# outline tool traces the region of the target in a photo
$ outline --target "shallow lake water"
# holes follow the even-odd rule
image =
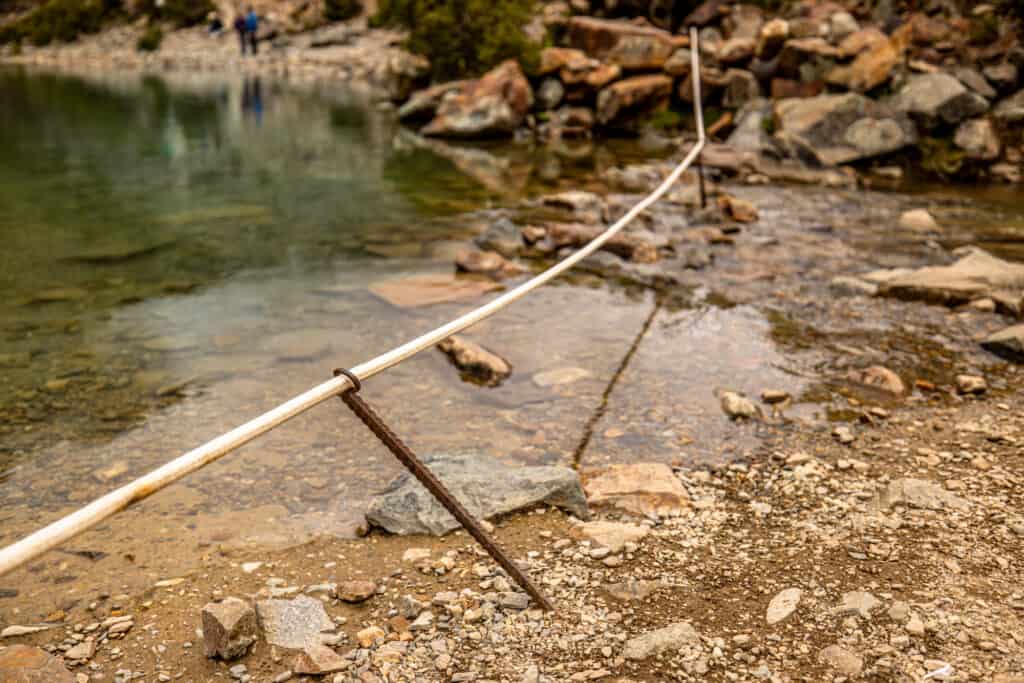
[[[506,147],[501,155],[449,154],[400,132],[392,117],[348,94],[245,78],[106,76],[86,78],[0,69],[0,288],[0,545],[10,542],[330,377],[331,370],[365,361],[479,303],[472,301],[401,310],[372,294],[368,287],[384,279],[451,271],[454,251],[489,222],[492,209],[527,195],[589,183],[604,167],[638,160],[650,152],[630,142],[556,152]],[[365,395],[418,452],[474,451],[515,463],[560,463],[588,469],[610,462],[713,460],[741,455],[757,445],[759,427],[728,424],[718,408],[717,390],[727,388],[755,395],[767,386],[801,395],[816,355],[779,349],[774,323],[753,305],[721,306],[701,287],[665,306],[649,291],[578,276],[545,289],[466,334],[509,359],[515,373],[493,390],[462,382],[443,356],[432,350],[366,383]],[[0,586],[41,610],[100,592],[116,594],[192,568],[205,553],[245,552],[257,545],[294,543],[317,533],[348,535],[367,498],[400,470],[391,457],[338,403],[330,401],[1,580]],[[533,379],[540,371],[582,369],[574,382],[545,387]]]

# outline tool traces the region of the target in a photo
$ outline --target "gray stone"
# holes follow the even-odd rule
[[[978,118],[965,121],[960,124],[955,132],[954,141],[957,146],[963,150],[969,159],[986,161],[990,161],[999,157],[1001,149],[1000,139],[991,122],[985,118]]]
[[[982,342],[982,347],[989,351],[1009,360],[1019,363],[1024,363],[1024,324],[1019,324],[1007,328],[991,335]]]
[[[845,11],[839,11],[831,14],[829,18],[829,29],[830,37],[834,42],[838,43],[848,36],[860,30],[860,26],[856,19],[849,13]]]
[[[789,588],[782,591],[772,598],[766,610],[766,620],[768,625],[774,625],[784,620],[792,614],[796,609],[802,597],[802,590],[798,588]]]
[[[830,290],[834,293],[841,296],[874,296],[878,291],[878,287],[876,284],[862,280],[858,278],[845,276],[837,276],[830,281],[829,286]]]
[[[590,516],[577,472],[565,467],[547,466],[527,467],[506,465],[490,457],[481,455],[442,455],[427,456],[425,461],[433,472],[475,517],[484,519],[542,503],[559,507],[574,515],[584,518]],[[394,480],[386,491],[372,500],[366,518],[373,524],[396,534],[427,534],[442,535],[459,527],[456,521],[410,474],[403,474]]]
[[[848,676],[856,676],[860,674],[863,668],[863,659],[850,651],[837,645],[832,645],[823,649],[819,654],[819,661]]]
[[[908,478],[894,480],[883,493],[882,498],[883,503],[889,507],[899,504],[914,508],[926,509],[938,511],[947,510],[966,511],[970,506],[969,502],[952,493],[947,491],[937,484],[923,480]]]
[[[727,391],[722,393],[721,398],[721,405],[722,409],[730,419],[752,419],[758,417],[759,414],[757,406],[749,399],[735,392]]]
[[[962,83],[973,91],[990,101],[996,97],[996,92],[981,73],[974,69],[966,67],[961,67],[953,70],[952,74]]]
[[[988,105],[984,98],[977,94],[968,90],[961,82],[949,74],[938,72],[913,77],[891,101],[894,108],[909,115],[926,129],[931,129],[943,124],[954,124],[987,111]]]
[[[562,83],[556,78],[546,78],[541,84],[537,93],[537,98],[540,108],[544,110],[551,110],[557,108],[561,102],[565,94],[565,89]]]
[[[824,95],[808,98],[791,98],[778,101],[774,107],[777,126],[776,138],[785,146],[790,148],[793,155],[809,154],[825,165],[834,165],[894,152],[916,142],[916,128],[906,115],[856,93],[848,93],[837,95]]]
[[[1017,123],[1024,121],[1024,88],[1015,94],[1000,102],[993,110],[993,116],[999,121],[1004,124]]]
[[[761,96],[761,89],[757,79],[750,71],[732,68],[727,70],[724,76],[725,87],[722,98],[722,105],[728,108],[738,108],[752,101],[758,100]]]
[[[865,619],[869,619],[873,610],[878,609],[881,605],[880,601],[869,592],[859,591],[852,591],[844,594],[840,605],[836,610],[839,615],[844,616],[852,615],[861,617]]]
[[[773,150],[775,146],[774,139],[765,131],[765,120],[772,116],[772,103],[765,99],[759,99],[746,103],[735,115],[736,127],[727,139],[727,145],[737,150],[753,152],[760,154]]]
[[[255,612],[247,602],[234,597],[230,597],[218,602],[210,603],[204,606],[201,613],[202,619],[205,653],[207,657],[228,660],[236,659],[246,654],[250,646],[256,641],[258,625]]]
[[[606,588],[611,596],[619,600],[626,601],[640,600],[644,599],[656,591],[665,586],[661,581],[628,579],[623,582],[608,584]]]
[[[1010,62],[1004,62],[999,64],[989,65],[983,69],[983,73],[986,79],[996,87],[999,91],[1005,92],[1012,90],[1018,84],[1018,70],[1017,66]]]
[[[977,248],[971,248],[967,254],[951,265],[927,267],[907,272],[903,271],[894,272],[894,276],[880,283],[879,294],[907,300],[918,300],[949,305],[959,305],[1000,292],[1013,292],[1024,291],[1024,265],[1005,261]]]
[[[499,606],[507,609],[518,610],[524,610],[529,607],[530,599],[527,594],[513,591],[506,591],[499,594],[497,602]]]
[[[628,640],[623,651],[623,656],[627,659],[635,661],[644,660],[656,655],[672,650],[679,650],[685,647],[702,649],[702,642],[699,634],[689,622],[678,622],[652,632]]]
[[[501,217],[491,223],[483,233],[476,237],[475,242],[480,248],[494,251],[506,257],[516,256],[523,245],[520,228],[507,218]]]
[[[304,649],[309,646],[319,646],[321,642],[320,633],[333,631],[335,627],[325,611],[321,601],[307,596],[299,596],[291,600],[278,600],[274,599],[258,601],[256,607],[264,637],[268,644],[290,649]]]

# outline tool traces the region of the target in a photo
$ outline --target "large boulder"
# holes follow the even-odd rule
[[[475,517],[486,519],[543,503],[561,508],[581,518],[590,516],[578,475],[570,468],[554,466],[509,466],[491,457],[480,455],[436,455],[424,458],[428,467]],[[397,534],[424,534],[443,535],[459,527],[458,523],[410,473],[397,477],[385,491],[371,501],[366,517],[372,524]]]
[[[613,83],[599,92],[597,100],[597,121],[603,125],[619,125],[637,116],[666,107],[672,94],[672,78],[661,74],[654,74],[629,78]]]
[[[810,98],[780,100],[775,104],[776,136],[783,144],[811,154],[822,164],[834,165],[894,152],[916,142],[916,131],[912,122],[904,115],[858,94],[849,93],[838,95],[822,95]]]
[[[980,249],[974,249],[950,266],[932,266],[906,272],[898,271],[880,284],[879,294],[908,300],[918,300],[949,305],[959,305],[977,299],[1024,291],[1024,265],[1002,260]]]
[[[467,81],[458,91],[447,94],[437,108],[435,117],[422,131],[425,135],[442,137],[469,138],[508,136],[522,125],[533,104],[533,92],[517,61],[507,60],[477,80]]]
[[[416,92],[399,108],[398,113],[399,118],[404,121],[429,120],[435,116],[440,105],[449,94],[457,93],[467,86],[468,81],[461,80],[439,84]]]
[[[574,17],[569,23],[569,42],[572,47],[602,61],[617,65],[627,70],[661,69],[677,47],[683,46],[682,42],[667,31],[622,20],[599,19],[591,17]]]
[[[973,117],[985,112],[988,108],[988,104],[983,97],[969,90],[957,78],[945,73],[937,72],[913,77],[908,82],[891,101],[892,107],[909,115],[925,129],[931,129],[943,124],[955,124],[967,118]]]

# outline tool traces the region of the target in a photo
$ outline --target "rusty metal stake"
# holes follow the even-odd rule
[[[359,379],[347,370],[335,370],[335,376],[341,374],[349,378],[354,387],[343,392],[339,397],[367,427],[398,459],[416,478],[476,540],[489,554],[533,599],[544,610],[554,610],[553,606],[531,581],[524,571],[515,564],[486,532],[479,523],[428,468],[423,464],[398,436],[394,434],[376,413],[357,393],[361,387]]]

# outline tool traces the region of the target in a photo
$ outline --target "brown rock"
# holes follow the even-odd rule
[[[541,51],[538,75],[546,75],[566,69],[572,72],[589,70],[599,63],[580,50],[568,48],[550,47]]]
[[[786,75],[794,75],[800,73],[800,68],[808,62],[817,59],[834,60],[840,56],[839,50],[821,38],[795,38],[786,41],[779,55],[779,66],[780,72]]]
[[[622,122],[629,117],[657,110],[667,105],[672,92],[672,79],[662,74],[638,76],[613,83],[599,92],[597,100],[597,121],[604,125]]]
[[[886,40],[875,42],[861,52],[849,67],[848,75],[845,85],[851,89],[860,92],[867,92],[888,81],[895,66],[899,63],[901,55],[893,41]],[[833,72],[830,76],[830,82],[833,82]]]
[[[718,205],[725,215],[733,220],[744,223],[757,221],[759,217],[756,207],[750,202],[729,195],[723,194],[718,197]]]
[[[505,359],[473,342],[457,336],[453,336],[441,342],[437,346],[440,351],[446,354],[463,374],[463,378],[472,381],[488,386],[497,386],[511,374],[511,366]]]
[[[721,63],[728,65],[734,65],[744,63],[750,60],[754,53],[756,46],[754,39],[750,38],[732,38],[722,42],[717,49],[716,56]]]
[[[352,662],[342,657],[325,645],[309,645],[301,653],[296,656],[292,664],[292,671],[297,674],[314,675],[323,675],[346,670],[352,666]]]
[[[507,60],[477,80],[467,82],[458,92],[448,94],[439,105],[434,119],[422,130],[423,134],[444,137],[469,138],[510,135],[522,124],[533,103],[532,90],[517,61]]]
[[[337,589],[337,597],[341,600],[345,602],[354,604],[364,602],[377,594],[377,586],[374,582],[361,580],[343,582]]]
[[[725,74],[726,83],[722,98],[723,107],[738,108],[751,101],[757,99],[761,96],[760,84],[754,75],[748,71],[737,69],[728,69]]]
[[[802,98],[813,97],[820,94],[824,89],[825,83],[821,81],[805,82],[801,82],[796,80],[777,78],[773,78],[770,85],[770,92],[772,99],[797,98]]]
[[[968,158],[976,160],[990,161],[999,157],[1001,149],[1001,143],[993,125],[988,119],[982,118],[966,120],[958,126],[953,140],[957,146],[963,150]]]
[[[423,120],[428,120],[434,117],[443,99],[450,93],[455,93],[464,89],[470,81],[460,80],[440,84],[415,92],[398,110],[399,118],[404,121]]]
[[[865,50],[880,42],[888,42],[888,37],[876,28],[864,28],[850,35],[843,39],[839,46],[839,51],[843,57],[855,57]]]
[[[622,67],[616,64],[602,64],[588,72],[583,81],[590,87],[596,89],[600,89],[619,78],[622,73]]]
[[[689,507],[689,498],[680,481],[668,466],[660,463],[634,463],[636,464],[613,465],[592,475],[583,486],[590,505],[611,505],[636,514],[651,516],[665,516],[674,515]]]
[[[850,373],[850,379],[863,385],[875,387],[886,392],[897,395],[903,395],[906,390],[903,380],[894,372],[882,366],[873,366],[861,371],[854,371]]]
[[[715,22],[719,20],[728,9],[728,2],[725,0],[706,0],[689,14],[684,20],[684,25],[702,27]]]
[[[599,19],[591,17],[575,17],[569,21],[569,41],[571,46],[601,61],[616,64],[627,70],[661,69],[678,46],[671,33],[663,30],[622,20]]]
[[[572,223],[552,223],[547,225],[547,240],[556,248],[568,247],[577,248],[584,246],[604,231],[603,227]],[[601,250],[608,251],[628,260],[641,263],[650,263],[658,260],[657,248],[652,244],[630,234],[619,233],[603,244]]]
[[[425,306],[479,297],[486,293],[502,289],[501,285],[492,281],[464,278],[457,278],[453,275],[439,274],[431,274],[384,281],[370,285],[370,291],[396,306],[406,308]]]
[[[766,59],[771,59],[775,57],[789,37],[789,24],[784,19],[776,18],[764,24],[761,29],[756,50],[756,54],[759,58]]]
[[[230,597],[218,602],[208,603],[201,611],[205,653],[208,658],[219,658],[226,661],[236,659],[246,654],[250,646],[256,641],[258,628],[256,614],[250,604],[238,598]]]
[[[13,645],[0,650],[0,680],[4,683],[75,683],[75,678],[65,667],[61,658],[52,655],[38,648],[21,645]]]
[[[523,269],[517,265],[508,261],[498,253],[491,251],[483,251],[472,249],[461,249],[456,255],[455,261],[456,269],[461,272],[485,274],[498,278],[511,276],[522,273]]]

